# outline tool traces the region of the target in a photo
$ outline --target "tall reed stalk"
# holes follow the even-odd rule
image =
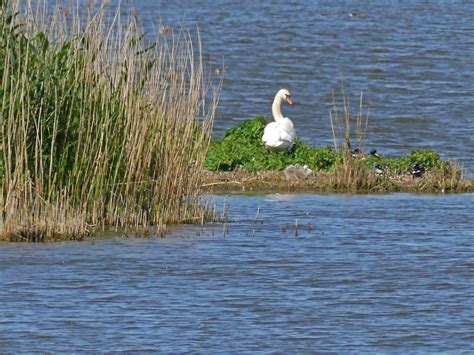
[[[338,107],[335,92],[332,93],[333,101],[333,106],[329,113],[329,116],[332,130],[334,147],[336,151],[349,151],[352,147],[351,139],[353,139],[352,135],[355,134],[356,143],[359,150],[363,152],[367,135],[367,131],[369,120],[369,114],[370,108],[368,104],[364,103],[364,98],[363,93],[360,94],[359,99],[359,111],[356,115],[351,114],[349,100],[346,96],[344,86],[342,83],[341,88],[343,105],[342,110]],[[355,124],[355,132],[353,132],[353,127]]]
[[[78,4],[63,11],[59,6],[49,13],[46,0],[37,1],[34,10],[30,2],[14,1],[10,4],[0,0],[0,129],[0,171],[2,192],[0,196],[0,238],[20,240],[45,240],[53,238],[81,239],[100,226],[141,227],[173,223],[202,218],[205,212],[199,201],[199,187],[219,90],[205,77],[200,39],[193,41],[189,32],[185,31],[165,37],[157,35],[152,41],[147,38],[135,16],[123,17],[119,8],[113,13],[104,5],[82,12]]]
[[[369,106],[365,104],[362,92],[359,98],[359,111],[356,115],[351,114],[349,101],[345,94],[344,86],[342,84],[342,96],[343,106],[341,110],[337,105],[334,91],[333,94],[333,107],[329,114],[330,121],[333,135],[334,149],[341,153],[342,161],[335,166],[334,184],[334,188],[354,191],[362,189],[369,189],[373,187],[375,183],[375,176],[373,171],[369,170],[365,164],[359,159],[353,159],[351,152],[355,140],[358,151],[363,152],[367,136],[367,131],[369,120]]]

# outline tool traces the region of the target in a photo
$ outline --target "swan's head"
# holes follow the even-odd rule
[[[293,103],[290,92],[286,89],[281,89],[277,94],[277,98],[278,96],[281,100],[285,100],[289,105],[292,105]]]

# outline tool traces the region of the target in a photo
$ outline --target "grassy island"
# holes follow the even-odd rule
[[[266,150],[261,141],[262,134],[267,121],[262,117],[257,117],[227,131],[223,138],[212,141],[205,163],[207,170],[203,187],[208,191],[217,192],[232,192],[236,193],[248,191],[261,192],[358,192],[362,193],[377,192],[426,192],[430,193],[445,192],[463,192],[474,191],[474,181],[470,179],[462,179],[461,169],[456,162],[441,159],[437,152],[430,150],[415,150],[409,155],[401,157],[385,157],[374,151],[364,154],[361,149],[349,149],[350,144],[345,144],[342,149],[337,151],[331,147],[316,148],[305,144],[298,138],[289,152],[274,152]],[[303,178],[285,176],[282,170],[291,165],[306,165],[312,170],[312,174]],[[415,165],[421,171],[412,171]]]

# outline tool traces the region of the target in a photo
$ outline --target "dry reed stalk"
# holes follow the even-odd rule
[[[44,240],[60,236],[79,239],[91,233],[92,226],[143,227],[155,224],[163,225],[204,218],[206,211],[200,203],[200,191],[202,168],[207,151],[220,86],[213,87],[204,72],[200,37],[195,48],[190,32],[182,31],[167,38],[157,35],[153,42],[147,39],[136,17],[123,18],[118,8],[114,14],[103,4],[83,17],[78,2],[66,12],[57,6],[51,14],[45,0],[39,0],[34,10],[29,0],[22,9],[18,0],[11,7],[23,10],[9,22],[3,17],[2,32],[7,34],[2,71],[1,123],[0,161],[2,192],[0,206],[3,216],[0,226],[0,239],[26,235],[31,240]],[[201,125],[197,121],[197,117],[203,117]]]
[[[342,83],[341,87],[343,107],[341,112],[337,104],[334,90],[333,93],[333,107],[329,114],[335,150],[340,152],[342,158],[341,162],[337,163],[335,168],[335,172],[332,183],[334,187],[339,190],[347,190],[354,191],[362,189],[370,189],[374,187],[376,181],[374,172],[370,170],[362,163],[358,160],[353,158],[351,154],[352,144],[352,127],[355,123],[355,134],[358,148],[360,152],[363,152],[367,135],[366,136],[369,119],[369,106],[365,107],[363,95],[361,92],[359,99],[359,113],[354,116],[350,111],[349,101],[345,94],[344,86]]]

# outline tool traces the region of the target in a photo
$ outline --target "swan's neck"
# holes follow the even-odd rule
[[[283,119],[284,118],[281,112],[281,102],[282,102],[281,98],[277,95],[274,100],[272,106],[272,113],[274,118],[277,122]]]

